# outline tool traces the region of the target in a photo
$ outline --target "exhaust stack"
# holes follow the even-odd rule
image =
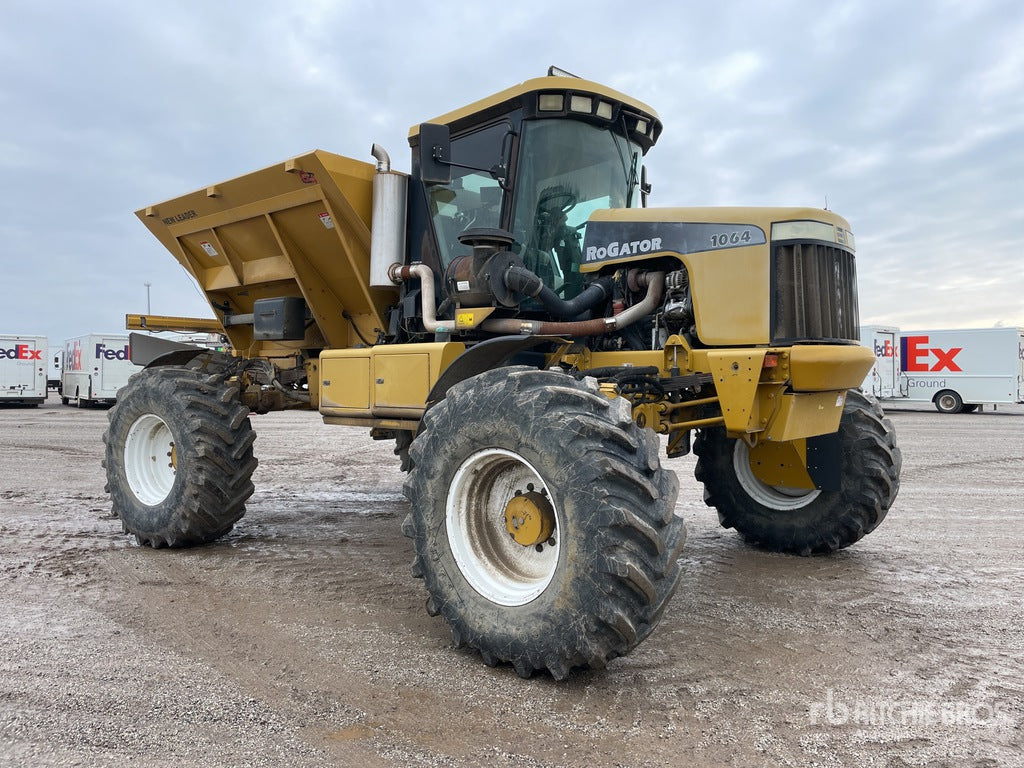
[[[372,145],[371,154],[377,161],[377,172],[373,178],[370,265],[370,287],[393,288],[396,284],[389,275],[391,266],[404,264],[406,232],[407,175],[392,172],[388,153],[376,143]]]

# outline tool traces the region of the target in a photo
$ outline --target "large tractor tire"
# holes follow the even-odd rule
[[[451,387],[445,399],[428,411],[410,450],[413,465],[404,489],[413,509],[402,529],[415,543],[414,575],[426,579],[428,613],[441,615],[451,629],[455,646],[477,649],[487,665],[510,662],[521,677],[546,668],[555,679],[565,679],[577,667],[599,668],[638,645],[654,629],[680,579],[679,553],[685,539],[684,521],[674,512],[679,480],[660,466],[658,442],[653,432],[636,427],[627,401],[603,397],[592,379],[580,382],[562,373],[517,367],[489,371]]]
[[[131,377],[109,414],[109,426],[104,435],[107,482],[114,513],[120,517],[124,531],[134,535],[140,544],[156,547],[180,547],[208,543],[227,533],[244,514],[246,501],[255,490],[250,478],[258,463],[253,454],[254,433],[245,406],[238,401],[238,384],[225,381],[222,374],[176,366],[145,369]]]
[[[768,550],[802,555],[825,554],[847,547],[875,529],[884,519],[898,492],[902,459],[891,422],[886,418],[876,400],[856,390],[849,390],[839,428],[841,448],[841,481],[839,491],[810,490],[772,486],[759,480],[751,468],[746,442],[728,438],[722,428],[702,430],[695,441],[696,479],[704,484],[704,503],[717,509],[721,526],[736,529],[748,543]]]

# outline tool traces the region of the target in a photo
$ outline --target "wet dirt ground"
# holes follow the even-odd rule
[[[750,550],[704,506],[690,456],[670,462],[681,478],[678,507],[689,525],[683,582],[654,635],[629,656],[560,684],[543,675],[522,681],[510,667],[487,668],[474,653],[455,650],[443,623],[426,615],[424,585],[411,577],[412,546],[399,530],[407,509],[392,443],[374,442],[361,430],[324,426],[314,414],[254,416],[260,462],[247,515],[222,542],[193,550],[157,551],[136,546],[110,515],[100,462],[106,411],[69,409],[53,398],[38,409],[0,409],[0,766],[480,766],[1024,766],[1024,406],[950,417],[928,410],[890,410],[905,457],[901,493],[885,524],[857,545],[834,556],[802,559]]]

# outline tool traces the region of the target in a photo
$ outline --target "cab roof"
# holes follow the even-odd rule
[[[522,109],[525,117],[573,117],[606,124],[620,124],[624,119],[630,135],[641,143],[645,151],[654,144],[661,132],[662,124],[657,114],[650,106],[625,94],[595,82],[573,77],[548,76],[531,79],[460,108],[436,117],[426,122],[449,126],[453,134],[480,125],[517,109]],[[409,144],[414,147],[419,143],[420,124],[409,129]]]

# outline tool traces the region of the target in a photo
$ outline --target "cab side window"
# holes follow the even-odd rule
[[[458,235],[470,228],[500,228],[504,194],[497,180],[486,170],[474,170],[453,165],[451,184],[431,186],[428,193],[428,202],[443,265],[447,266],[455,255],[469,254],[470,248],[458,242]],[[507,121],[453,139],[451,143],[451,158],[454,163],[485,169],[495,166],[501,159],[504,141],[509,129]]]

